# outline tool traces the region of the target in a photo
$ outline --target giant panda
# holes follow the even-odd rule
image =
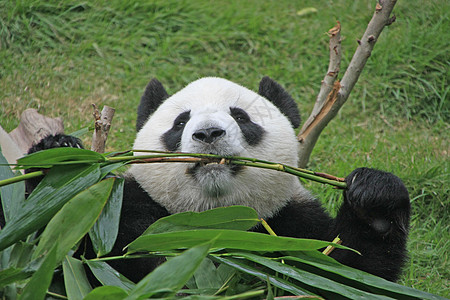
[[[224,164],[155,163],[134,165],[126,172],[123,202],[118,238],[111,255],[121,255],[124,247],[140,235],[147,227],[160,218],[176,213],[188,211],[202,211],[222,206],[243,205],[254,208],[260,217],[265,219],[278,235],[302,238],[311,238],[332,241],[338,234],[345,245],[358,250],[361,255],[345,250],[335,250],[331,254],[335,259],[349,266],[357,268],[393,281],[397,279],[406,258],[406,243],[409,225],[410,207],[408,192],[401,180],[392,174],[368,168],[358,168],[345,178],[349,188],[343,191],[343,203],[334,219],[322,207],[320,201],[304,188],[296,177],[275,171]],[[194,81],[173,95],[169,95],[158,80],[152,79],[147,86],[139,104],[136,123],[137,135],[132,149],[192,152],[251,157],[297,166],[299,144],[294,131],[300,124],[300,115],[295,101],[278,83],[268,77],[261,79],[258,93],[223,78],[208,77]],[[131,280],[138,281],[161,263],[160,259],[132,259],[124,261],[111,261],[111,265]],[[60,146],[81,147],[80,142],[71,136],[49,136],[30,151]],[[257,227],[253,231],[264,232],[263,228]],[[146,154],[138,151],[135,155]]]

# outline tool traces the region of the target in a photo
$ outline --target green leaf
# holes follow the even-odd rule
[[[72,132],[68,135],[73,136],[79,138],[90,131],[93,131],[94,129],[90,127],[85,127],[83,128],[82,128],[74,132]]]
[[[35,245],[30,243],[19,241],[12,246],[6,250],[4,252],[4,253],[8,252],[9,253],[8,258],[8,266],[11,267],[24,267],[30,262],[32,253],[33,253],[35,246]]]
[[[103,286],[95,289],[87,295],[84,299],[85,300],[120,300],[124,299],[128,296],[127,292],[120,288],[115,286]]]
[[[0,279],[0,289],[6,285],[18,281],[31,277],[33,273],[37,270],[42,262],[41,258],[36,261],[31,261],[31,256],[34,250],[35,245],[21,241],[17,243],[1,252],[0,253],[1,264]]]
[[[269,268],[276,272],[287,276],[293,279],[297,280],[310,287],[311,291],[320,290],[320,294],[324,295],[328,298],[334,298],[339,295],[353,299],[392,299],[392,298],[370,293],[339,283],[325,277],[287,265],[277,261],[249,253],[230,253],[230,255],[241,257]]]
[[[263,272],[260,270],[250,266],[246,264],[241,260],[229,258],[214,256],[214,259],[221,263],[223,263],[238,270],[251,275],[257,277],[263,281],[269,281],[273,285],[277,287],[287,291],[295,295],[312,295],[309,293],[304,291],[303,289],[288,281]]]
[[[44,226],[63,205],[78,193],[96,182],[99,178],[100,173],[98,165],[91,165],[79,164],[81,165],[63,166],[58,166],[51,169],[38,186],[28,198],[18,214],[13,216],[11,219],[0,232],[0,251],[4,249]]]
[[[63,262],[63,266],[64,282],[68,298],[72,300],[82,300],[92,289],[86,276],[82,262],[79,260],[69,256],[66,256]]]
[[[25,167],[44,168],[48,168],[56,164],[67,162],[74,163],[94,163],[103,162],[106,160],[103,155],[94,151],[83,149],[68,147],[61,147],[57,148],[53,148],[41,151],[35,152],[19,159],[18,158],[17,165]]]
[[[101,173],[101,178],[103,178],[110,173],[126,165],[126,162],[118,162],[116,163],[103,163],[100,169]]]
[[[279,258],[288,261],[294,261],[313,266],[322,270],[321,274],[323,274],[326,270],[328,278],[338,281],[343,281],[348,285],[360,288],[363,286],[368,290],[374,293],[386,295],[398,299],[413,297],[416,297],[420,299],[445,299],[438,296],[408,287],[400,285],[377,276],[372,275],[363,271],[346,266],[336,261],[328,261],[329,257],[318,252],[313,255],[309,253],[296,253],[295,256],[287,256]],[[308,269],[313,271],[317,269],[308,268]],[[345,280],[342,278],[350,279],[353,281]]]
[[[114,286],[120,287],[122,289],[127,291],[134,288],[135,284],[128,279],[110,266],[110,265],[105,262],[92,260],[87,260],[85,261],[91,270],[94,275],[103,285]]]
[[[29,268],[20,268],[13,267],[5,269],[4,269],[0,271],[0,289],[1,289],[7,285],[15,282],[23,280],[30,277],[36,271]]]
[[[163,294],[163,297],[167,297],[172,296],[182,288],[191,277],[208,253],[211,244],[203,244],[187,250],[180,255],[169,260],[165,263],[161,265],[143,279],[131,290],[129,296],[125,299],[144,299],[156,294]]]
[[[213,293],[219,289],[223,285],[224,281],[222,281],[218,274],[217,270],[213,262],[209,259],[204,259],[194,274],[195,281],[198,289],[213,289]]]
[[[9,222],[10,216],[14,216],[22,205],[25,198],[25,182],[18,182],[16,183],[1,187],[0,190],[1,194],[0,195],[1,203],[3,210],[4,217],[6,222]],[[11,178],[15,176],[10,167],[7,161],[0,151],[0,181],[2,180]],[[21,173],[17,171],[16,175],[21,175]]]
[[[30,280],[24,288],[20,298],[22,300],[30,299],[31,300],[44,299],[48,288],[50,286],[54,271],[57,264],[57,252],[58,244],[54,244],[54,246],[50,250],[38,270],[33,275]]]
[[[98,257],[108,254],[112,250],[118,234],[120,215],[121,211],[124,182],[124,178],[116,178],[112,190],[111,194],[96,223],[94,225],[89,232],[90,237],[95,251]]]
[[[253,251],[303,251],[316,250],[325,247],[333,243],[323,241],[308,239],[300,239],[285,237],[273,236],[265,234],[252,232],[232,230],[204,229],[194,230],[180,231],[164,233],[145,235],[139,237],[128,246],[129,252],[148,251],[160,251],[187,248],[204,243],[214,239],[213,247],[218,248],[229,248]],[[340,245],[332,244],[338,248],[349,249]]]
[[[102,210],[111,192],[114,182],[114,178],[110,178],[102,181],[90,187],[77,195],[68,202],[49,222],[41,236],[40,241],[32,257],[36,257],[49,251],[55,243],[58,244],[57,261],[61,261],[70,249],[86,234],[96,221]]]
[[[247,230],[256,225],[259,221],[257,213],[254,209],[244,206],[231,206],[213,209],[198,213],[199,212],[185,212],[172,215],[159,219],[148,228],[143,234],[144,235],[186,230],[203,228],[216,229],[222,229]]]

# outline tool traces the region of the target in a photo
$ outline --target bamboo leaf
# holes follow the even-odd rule
[[[25,198],[25,186],[24,182],[20,182],[2,187],[1,186],[0,192],[1,192],[0,196],[3,214],[6,222],[9,222],[10,216],[14,216],[22,205]],[[0,181],[2,180],[11,178],[17,175],[21,175],[19,171],[17,174],[13,173],[7,161],[0,151]]]
[[[144,299],[156,294],[166,297],[172,296],[181,289],[192,276],[207,254],[210,248],[210,244],[202,244],[187,250],[180,255],[169,260],[165,263],[161,265],[143,279],[130,291],[129,296],[125,299]]]
[[[85,261],[94,275],[103,285],[114,286],[120,287],[122,289],[127,291],[134,288],[135,284],[128,279],[110,266],[110,265],[105,262],[92,260],[87,260]]]
[[[231,206],[229,207],[225,207],[217,208],[198,213],[199,212],[185,212],[172,215],[159,219],[148,228],[143,234],[144,235],[170,232],[204,228],[215,229],[249,230],[259,222],[258,216],[255,210],[251,208],[243,206]]]
[[[334,260],[329,262],[330,257],[324,255],[319,252],[315,253],[301,253],[299,252],[292,256],[279,257],[286,261],[294,261],[316,267],[323,271],[327,271],[327,277],[337,281],[342,280],[342,278],[350,279],[353,281],[345,280],[345,284],[359,288],[363,286],[369,291],[380,294],[386,295],[398,299],[408,299],[411,297],[415,297],[421,299],[446,299],[441,297],[408,287],[400,285],[377,276],[372,275],[363,271],[346,266]]]
[[[111,192],[114,182],[114,178],[110,178],[102,181],[90,187],[77,195],[68,202],[49,222],[41,236],[40,240],[33,257],[36,257],[48,251],[55,243],[58,244],[57,261],[61,261],[67,253],[89,230],[93,225],[100,214]]]
[[[69,256],[66,256],[63,262],[64,283],[67,295],[69,299],[74,300],[83,299],[92,289],[86,276],[82,262],[79,260]]]
[[[209,259],[204,259],[194,274],[196,285],[199,289],[212,289],[213,293],[217,291],[224,283],[219,276],[216,268],[213,262]]]
[[[120,215],[121,211],[124,182],[124,178],[116,178],[110,196],[97,221],[88,233],[90,237],[95,251],[98,257],[108,254],[112,250],[118,234]]]
[[[127,297],[128,296],[127,292],[120,288],[116,286],[104,286],[96,288],[87,295],[84,299],[85,300],[121,300]]]
[[[7,285],[17,281],[23,280],[32,276],[42,263],[42,258],[35,261],[31,261],[31,256],[34,250],[35,245],[21,241],[17,243],[1,252],[0,253],[1,268],[0,275],[0,289]]]
[[[48,288],[50,286],[53,275],[57,262],[57,249],[58,245],[54,243],[54,245],[50,250],[38,270],[33,275],[30,280],[24,288],[20,298],[22,300],[33,300],[44,299]]]
[[[334,298],[340,296],[347,297],[353,299],[393,299],[386,296],[378,295],[363,291],[334,281],[316,274],[293,267],[264,257],[249,253],[230,253],[230,255],[241,257],[269,268],[274,271],[299,281],[308,287],[313,291],[319,290],[321,295],[323,295],[329,298]]]
[[[7,263],[9,267],[23,267],[27,266],[30,262],[32,253],[33,253],[35,246],[35,245],[30,243],[19,241],[9,248],[7,249],[11,251],[7,251],[5,249],[4,253],[8,252]],[[7,257],[3,257],[4,259]]]
[[[214,256],[214,260],[216,260],[221,263],[223,263],[238,270],[251,275],[257,277],[263,281],[268,281],[275,286],[291,293],[294,295],[303,295],[307,296],[311,295],[310,293],[305,291],[301,288],[293,284],[288,281],[271,275],[263,272],[260,270],[250,266],[246,264],[241,260],[229,258]]]
[[[23,280],[30,277],[36,271],[28,268],[24,268],[10,267],[11,268],[4,269],[0,271],[0,289],[1,289],[7,285],[15,282]]]
[[[129,252],[146,251],[159,251],[193,247],[197,245],[202,244],[214,239],[213,247],[220,248],[229,248],[253,251],[303,251],[316,250],[325,247],[333,243],[323,241],[308,239],[301,239],[277,236],[272,236],[265,234],[252,232],[232,230],[204,229],[192,230],[153,234],[141,236],[128,245]],[[338,248],[350,249],[341,245],[333,244]]]
[[[103,162],[106,160],[103,155],[94,151],[89,150],[70,147],[60,147],[58,148],[54,148],[48,149],[41,151],[35,152],[19,159],[17,162],[18,166],[27,167],[44,168],[48,168],[56,164],[65,162],[78,163],[82,162],[85,163],[92,163]]]
[[[18,213],[18,215],[13,216],[11,219],[0,232],[0,251],[4,249],[44,226],[63,205],[79,192],[96,182],[99,178],[99,169],[98,165],[87,165],[82,164],[78,165],[73,165],[69,167],[59,166],[52,168],[25,202],[25,204]]]

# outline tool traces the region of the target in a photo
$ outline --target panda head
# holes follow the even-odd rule
[[[298,109],[294,101],[279,84],[267,77],[262,78],[258,94],[225,79],[209,77],[198,79],[170,97],[159,82],[154,79],[148,85],[138,108],[137,135],[133,149],[189,152],[250,157],[297,166],[298,143],[293,129],[299,126],[300,120]],[[304,191],[297,178],[277,171],[223,164],[152,163],[133,165],[129,172],[149,195],[171,213],[186,211],[201,211],[221,206],[242,205],[253,207],[261,217],[269,217],[285,205],[287,201],[300,192]],[[135,153],[139,155],[148,153]]]

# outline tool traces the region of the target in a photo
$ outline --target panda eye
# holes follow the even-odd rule
[[[237,121],[235,122],[243,123],[251,121],[249,116],[243,109],[234,107],[232,107],[230,108],[231,116]]]
[[[184,128],[190,117],[190,111],[189,111],[181,113],[174,121],[173,126],[173,127],[177,129],[181,129]]]

